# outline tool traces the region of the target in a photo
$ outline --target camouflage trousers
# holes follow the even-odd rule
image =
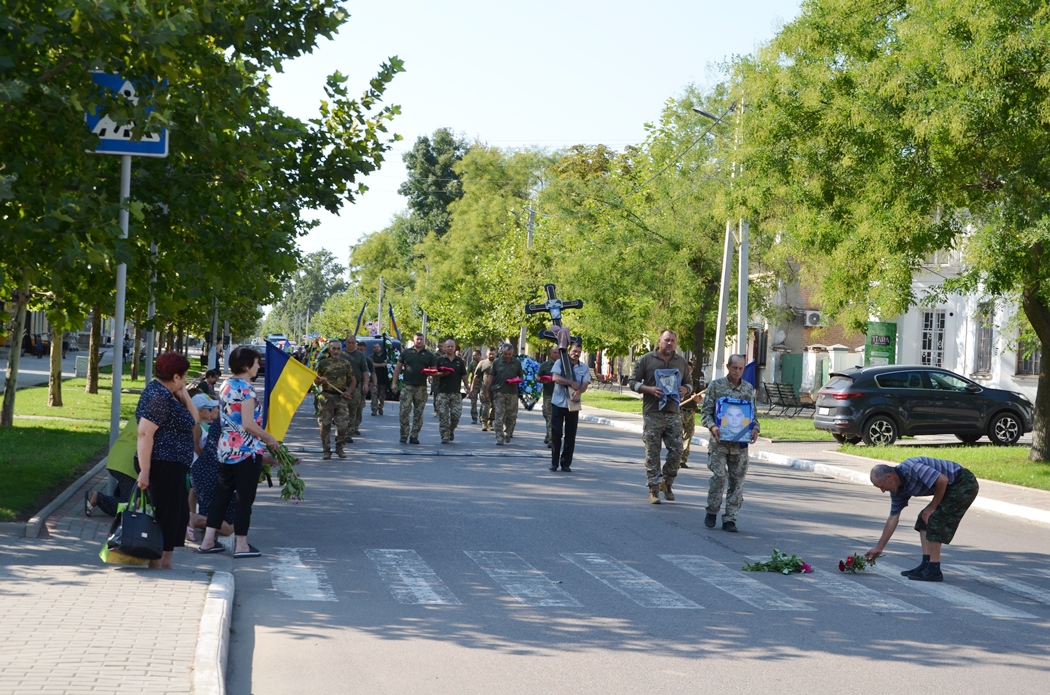
[[[552,439],[552,403],[550,399],[544,398],[542,402],[542,412],[545,422],[546,429],[545,434],[544,443],[549,444]]]
[[[725,511],[722,517],[723,522],[736,520],[737,513],[742,505],[744,481],[747,472],[749,460],[748,449],[740,447],[738,443],[716,443],[712,441],[708,446],[708,467],[712,473],[709,483],[709,489],[706,508],[707,513],[717,514],[721,508],[723,497],[723,491],[726,487],[728,478],[728,490],[725,496],[726,502]]]
[[[384,406],[386,395],[386,384],[377,384],[375,389],[371,396],[371,411],[373,415],[381,411]]]
[[[324,453],[331,454],[331,444],[330,444],[332,425],[336,426],[336,450],[342,452],[350,431],[349,401],[333,394],[331,398],[327,397],[318,400],[318,422],[320,426],[320,434]]]
[[[690,409],[680,409],[683,432],[683,452],[680,465],[687,464],[691,450],[692,439],[695,433],[696,410]]]
[[[428,396],[426,384],[416,385],[402,384],[399,401],[400,407],[399,417],[401,438],[417,438],[422,428],[424,410]]]
[[[928,522],[924,521],[921,512],[918,516],[914,529],[921,532],[925,530],[927,541],[950,544],[961,520],[979,492],[979,482],[969,469],[964,468],[956,473],[955,481],[949,484],[940,504],[930,517]]]
[[[363,389],[357,388],[352,392],[352,396],[348,403],[351,435],[358,435],[361,424],[365,399]]]
[[[483,393],[480,397],[481,401],[480,412],[481,421],[484,426],[492,430],[493,424],[494,409],[492,402],[486,399]]]
[[[678,412],[655,412],[643,415],[643,442],[645,450],[645,461],[647,484],[651,489],[657,487],[663,482],[670,487],[676,478],[682,453],[682,421]],[[665,446],[667,450],[666,460],[662,468],[660,459],[661,445]]]
[[[462,398],[459,393],[436,393],[435,398],[439,420],[439,430],[442,442],[451,440],[461,418],[463,407]]]
[[[472,422],[476,423],[478,420],[478,395],[476,392],[472,392],[470,396],[470,400],[471,404],[470,413]]]
[[[518,398],[516,393],[494,393],[493,397],[494,421],[497,443],[502,443],[512,437],[515,429],[518,411]]]

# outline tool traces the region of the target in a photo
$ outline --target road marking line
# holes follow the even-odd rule
[[[883,575],[917,590],[935,597],[959,607],[966,608],[990,617],[1035,618],[1031,614],[1015,609],[959,588],[943,584],[910,580],[900,575],[901,568],[891,565],[881,560],[875,566],[875,570]]]
[[[688,599],[623,563],[603,554],[595,553],[561,553],[563,557],[603,583],[627,597],[642,607],[673,609],[702,609],[703,607]]]
[[[462,605],[459,600],[414,550],[390,549],[368,549],[364,552],[375,564],[381,578],[388,586],[396,601],[403,604],[444,605]]]
[[[1034,572],[1039,574],[1043,576],[1050,577],[1050,569],[1038,568],[1032,568]]]
[[[275,590],[282,594],[281,598],[285,600],[334,602],[338,601],[323,569],[311,567],[305,563],[317,564],[319,560],[316,550],[312,548],[275,548],[276,557],[272,558],[269,564],[271,581]]]
[[[717,588],[758,609],[780,611],[812,611],[816,609],[795,599],[789,597],[765,585],[752,577],[744,576],[741,571],[731,569],[707,557],[696,555],[661,555],[660,557],[695,577]]]
[[[1032,600],[1042,604],[1050,606],[1050,591],[1019,581],[1006,578],[992,574],[973,566],[952,564],[949,568],[953,571],[959,571],[975,579],[980,582]]]
[[[511,596],[528,606],[555,607],[583,607],[580,603],[554,584],[548,577],[513,552],[487,551],[463,551],[473,560],[495,581],[501,585]]]

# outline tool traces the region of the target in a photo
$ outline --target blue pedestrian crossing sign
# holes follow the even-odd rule
[[[101,139],[95,150],[88,151],[98,154],[106,154],[140,156],[161,158],[168,156],[168,132],[166,128],[157,133],[146,134],[139,140],[132,140],[133,123],[119,125],[99,110],[94,114],[87,114],[86,121],[88,128]],[[95,83],[108,90],[122,95],[134,104],[138,101],[135,88],[130,81],[120,76],[99,72],[92,72],[92,78]]]

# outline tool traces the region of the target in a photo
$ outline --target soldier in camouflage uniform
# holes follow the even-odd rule
[[[349,335],[346,339],[345,350],[340,357],[351,364],[356,382],[348,408],[350,420],[350,433],[354,436],[359,435],[365,397],[370,390],[370,377],[369,362],[363,353],[358,350],[358,342],[355,336]]]
[[[679,466],[683,445],[682,423],[678,404],[691,393],[688,377],[688,367],[684,358],[676,353],[677,334],[669,329],[660,334],[658,348],[638,359],[629,381],[630,387],[634,392],[643,394],[643,441],[645,448],[645,462],[650,504],[660,504],[660,491],[668,502],[675,500],[672,488]],[[667,448],[666,460],[661,471],[660,462],[661,443]]]
[[[754,443],[757,439],[760,427],[758,423],[754,389],[750,383],[741,380],[746,357],[735,353],[726,361],[727,376],[713,381],[707,388],[701,408],[702,425],[710,431],[711,439],[708,449],[708,466],[712,473],[710,480],[705,519],[705,527],[713,528],[723,500],[723,491],[728,483],[725,510],[722,517],[722,529],[731,532],[737,532],[736,518],[743,501],[743,487],[749,461],[747,443],[720,442],[720,425],[715,418],[717,401],[722,398],[751,401],[752,426],[749,443]]]
[[[392,383],[397,384],[399,376],[404,370],[404,380],[399,397],[400,443],[420,444],[418,436],[422,428],[423,415],[427,399],[427,376],[423,371],[436,368],[436,356],[425,348],[423,333],[416,333],[413,338],[413,346],[402,351],[392,376]]]
[[[551,449],[552,431],[552,401],[555,385],[553,381],[543,382],[542,389],[543,396],[542,407],[542,412],[545,422],[546,428],[544,442],[547,447]],[[549,358],[539,366],[537,373],[537,378],[545,376],[551,377],[554,363],[560,360],[560,352],[558,347],[554,346],[549,349]]]
[[[456,341],[449,337],[442,345],[444,353],[437,361],[437,367],[440,373],[434,378],[438,381],[438,390],[435,396],[439,419],[439,429],[442,443],[447,444],[454,440],[454,434],[462,414],[463,400],[461,389],[466,387],[467,375],[466,365],[462,358],[456,355]]]
[[[467,391],[471,404],[470,415],[471,413],[472,424],[477,424],[478,420],[478,394],[473,389],[474,375],[482,358],[481,350],[475,349],[470,360],[467,365],[468,386]]]
[[[473,374],[471,390],[471,394],[476,395],[480,393],[481,401],[480,415],[483,431],[493,431],[493,418],[494,414],[489,394],[485,388],[485,382],[491,370],[492,365],[496,358],[496,348],[487,348],[487,359],[479,362]]]
[[[523,379],[524,375],[521,363],[514,357],[514,345],[506,343],[501,346],[502,356],[492,363],[485,382],[485,392],[495,411],[494,420],[497,445],[502,445],[512,439],[516,424],[518,408],[518,383],[508,383],[509,379]]]
[[[692,388],[692,394],[681,403],[680,409],[683,428],[683,453],[679,468],[690,468],[687,464],[691,450],[692,439],[695,433],[695,420],[696,412],[706,386],[702,376],[694,376],[694,362],[691,358],[688,363]]]
[[[346,458],[344,444],[354,442],[349,436],[350,427],[349,404],[353,393],[357,385],[351,364],[345,360],[341,359],[342,347],[338,340],[333,340],[328,347],[329,356],[318,361],[316,383],[322,386],[322,393],[317,397],[318,409],[318,419],[322,443],[324,460],[330,460],[332,454],[330,441],[332,425],[336,425],[336,453],[340,459]]]
[[[390,386],[387,358],[381,343],[373,343],[373,353],[369,358],[372,364],[372,371],[374,375],[371,398],[371,414],[374,416],[378,414],[382,416],[386,395],[386,390]]]

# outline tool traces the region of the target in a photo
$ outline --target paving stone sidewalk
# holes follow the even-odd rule
[[[4,629],[0,639],[0,693],[45,693],[57,695],[112,693],[190,694],[220,693],[224,692],[225,648],[222,631],[228,631],[228,615],[232,605],[232,576],[222,571],[221,562],[202,562],[186,550],[176,551],[174,571],[164,571],[103,565],[98,555],[112,520],[97,512],[90,519],[83,514],[83,490],[102,488],[106,476],[102,471],[48,518],[39,538],[0,537],[0,622]],[[225,612],[225,619],[212,620],[216,611]]]

